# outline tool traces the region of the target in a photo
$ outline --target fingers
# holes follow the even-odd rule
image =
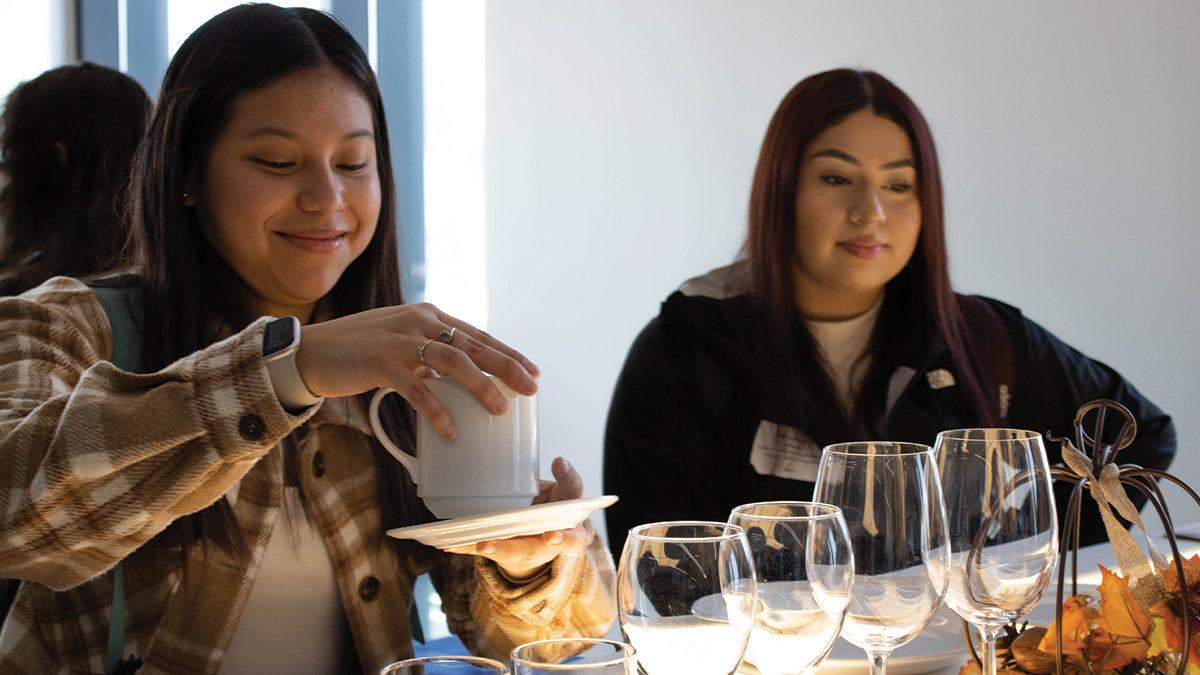
[[[522,354],[484,331],[439,311],[438,318],[448,325],[457,329],[452,344],[456,344],[460,336],[464,334],[468,337],[497,352],[515,361],[529,374],[535,378],[540,377],[540,369],[531,361]],[[500,373],[488,370],[500,377]]]
[[[529,371],[520,361],[474,337],[466,331],[458,331],[450,344],[440,343],[441,349],[436,350],[439,355],[445,355],[447,350],[456,350],[467,357],[477,367],[500,378],[515,391],[523,395],[531,395],[537,392],[537,385]],[[427,351],[427,362],[431,351]]]
[[[443,550],[451,553],[483,556],[490,559],[515,576],[537,568],[551,561],[559,554],[565,552],[579,553],[585,549],[590,539],[585,528],[581,524],[569,529],[551,531],[536,535],[500,540],[487,541],[472,545],[448,548]]]
[[[393,386],[397,393],[407,400],[416,412],[428,420],[432,428],[444,439],[448,441],[456,440],[458,433],[452,418],[432,392],[416,374],[401,371],[396,378],[402,381]]]
[[[463,351],[439,342],[434,342],[427,346],[424,353],[426,367],[451,375],[471,392],[490,413],[497,415],[504,414],[508,410],[509,402],[487,376],[482,372],[476,362]],[[530,378],[522,369],[525,378]]]
[[[422,380],[443,373],[450,375],[469,390],[491,414],[500,415],[509,411],[510,403],[487,373],[497,376],[518,394],[534,395],[538,387],[531,374],[538,369],[520,354],[483,332],[442,312],[431,304],[422,303],[374,310],[327,322],[330,336],[323,351],[321,325],[306,327],[305,342],[308,348],[296,356],[305,383],[324,396],[363,392],[364,387],[393,387],[445,440],[454,440],[459,435],[450,416]],[[358,350],[345,350],[347,335],[367,335],[370,340]],[[364,355],[368,358],[347,358],[347,353]]]
[[[553,490],[557,485],[556,481],[539,480],[539,493],[532,501],[531,505],[537,505],[551,501]]]
[[[552,501],[558,501],[581,498],[584,494],[584,483],[582,478],[570,463],[564,457],[557,457],[550,467],[557,482],[556,498]]]

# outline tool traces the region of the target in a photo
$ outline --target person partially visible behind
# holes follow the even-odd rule
[[[127,240],[118,207],[118,197],[128,178],[133,156],[144,129],[152,102],[137,81],[116,70],[89,62],[53,69],[17,86],[9,95],[0,118],[0,245],[0,295],[17,295],[57,275],[82,277],[107,269]]]

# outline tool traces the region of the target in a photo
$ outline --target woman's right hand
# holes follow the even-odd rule
[[[522,355],[485,332],[442,312],[431,304],[422,303],[373,309],[334,320],[303,326],[300,346],[295,358],[297,369],[307,388],[316,396],[335,397],[354,395],[382,387],[391,387],[411,404],[445,440],[455,440],[457,432],[451,417],[422,380],[439,372],[452,376],[469,389],[490,412],[500,415],[507,410],[508,402],[483,372],[497,376],[516,392],[528,396],[537,392],[535,379],[540,373],[536,366]],[[441,332],[456,329],[449,344],[439,340]],[[434,339],[424,348],[424,368],[417,353],[420,345],[430,338]]]

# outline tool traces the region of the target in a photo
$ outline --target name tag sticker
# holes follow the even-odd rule
[[[954,386],[956,382],[952,373],[944,368],[928,371],[927,376],[931,389],[937,390]]]
[[[762,420],[755,435],[750,461],[756,472],[762,475],[769,475],[786,479],[809,482],[815,482],[818,472],[821,449],[810,439],[798,429]]]

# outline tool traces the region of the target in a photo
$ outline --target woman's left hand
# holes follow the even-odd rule
[[[450,553],[477,555],[493,560],[513,581],[520,581],[535,576],[561,552],[578,552],[584,550],[591,538],[581,523],[571,529],[550,531],[537,535],[481,542],[471,545],[443,549]],[[551,468],[556,481],[542,481],[540,494],[533,500],[534,504],[575,499],[583,496],[583,480],[566,459],[559,457],[552,464]]]

